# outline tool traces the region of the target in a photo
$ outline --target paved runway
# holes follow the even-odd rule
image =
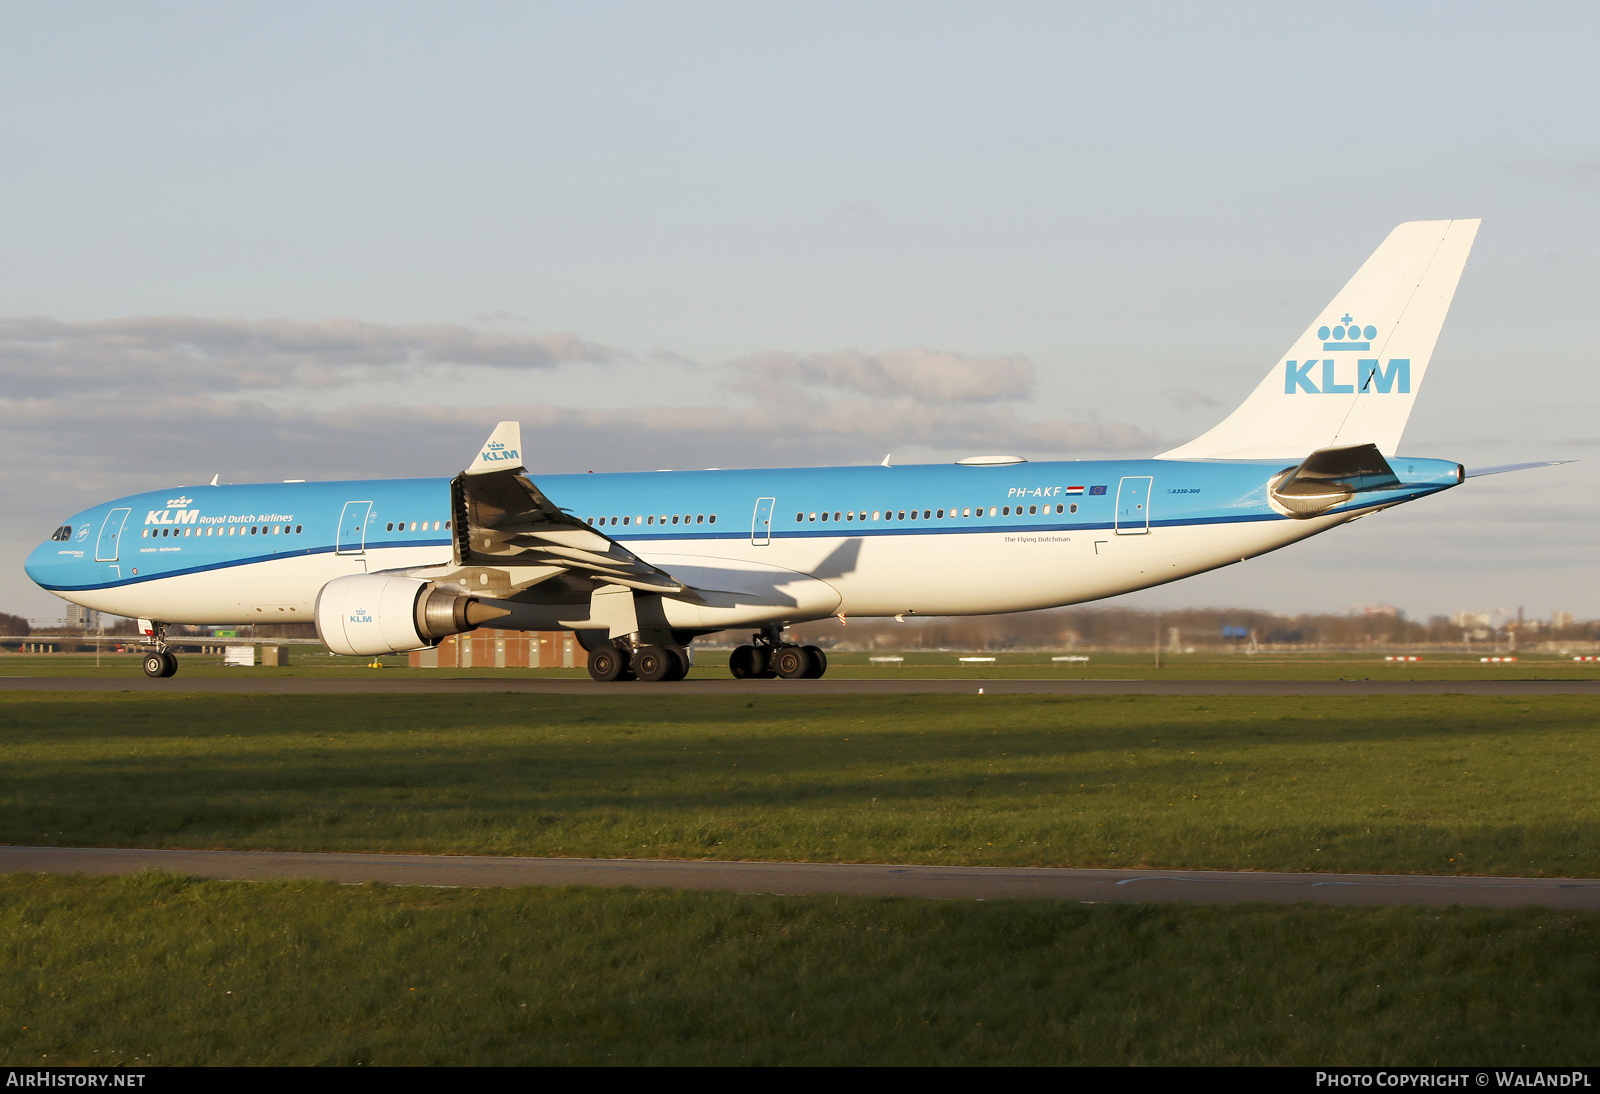
[[[537,679],[496,676],[473,677],[401,678],[374,672],[371,677],[323,679],[246,674],[235,677],[151,679],[138,674],[125,677],[0,677],[0,691],[47,691],[172,694],[197,693],[266,694],[450,694],[495,693],[680,696],[801,694],[838,696],[843,695],[978,694],[1107,695],[1240,696],[1425,695],[1455,694],[1497,696],[1600,695],[1600,680],[1329,681],[1325,680],[1062,680],[1058,679],[932,680],[864,679],[782,680],[698,680],[652,684],[635,681],[603,684],[584,679]]]
[[[1338,905],[1464,905],[1505,907],[1536,906],[1572,910],[1600,910],[1600,879],[1504,878],[1334,874],[1287,874],[1205,871],[1162,871],[657,860],[553,859],[498,857],[166,850],[0,846],[0,873],[123,875],[151,867],[192,876],[244,880],[311,878],[350,884],[377,881],[400,885],[507,887],[516,886],[592,886],[710,890],[772,894],[832,894],[973,899],[1030,898],[1083,902],[1190,903],[1225,904],[1251,902]]]

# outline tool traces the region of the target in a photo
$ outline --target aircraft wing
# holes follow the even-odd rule
[[[556,506],[527,475],[520,456],[520,422],[501,422],[469,468],[452,480],[453,563],[460,572],[454,578],[468,590],[488,596],[504,596],[561,575],[687,599],[698,599],[694,591],[664,571],[639,558],[620,543]]]

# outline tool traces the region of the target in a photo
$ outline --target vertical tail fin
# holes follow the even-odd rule
[[[1300,459],[1315,449],[1372,442],[1384,455],[1394,455],[1476,234],[1480,220],[1409,221],[1393,231],[1248,398],[1231,415],[1201,437],[1162,454],[1159,458]]]

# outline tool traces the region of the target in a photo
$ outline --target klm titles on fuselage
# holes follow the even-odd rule
[[[202,516],[199,510],[181,510],[164,509],[148,511],[144,525],[219,525],[228,524],[291,523],[295,520],[292,514],[273,513],[217,516]]]

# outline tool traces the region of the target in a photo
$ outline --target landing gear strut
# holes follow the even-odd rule
[[[177,660],[165,641],[167,623],[154,622],[149,633],[156,648],[147,653],[143,660],[143,671],[148,678],[170,678],[176,673],[178,666]]]
[[[751,643],[737,647],[730,656],[729,671],[737,679],[763,678],[806,679],[820,678],[827,670],[827,660],[824,651],[813,645],[799,645],[781,641],[781,627],[768,627],[752,635]]]

